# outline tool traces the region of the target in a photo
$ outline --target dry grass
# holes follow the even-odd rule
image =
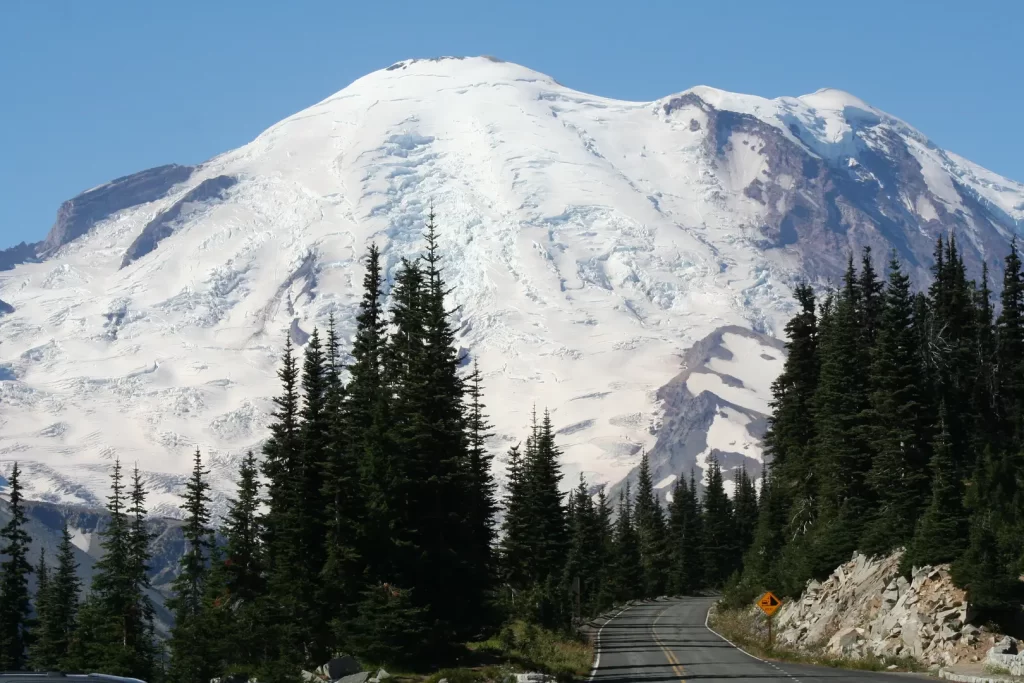
[[[805,650],[777,643],[769,647],[762,622],[745,609],[721,609],[712,609],[708,624],[717,632],[733,643],[749,653],[764,659],[812,664],[844,669],[876,671],[920,671],[924,668],[916,660],[909,658],[879,657],[871,655],[861,658],[836,657],[825,653],[820,646]]]
[[[437,683],[444,678],[450,683],[505,683],[514,680],[514,672],[539,672],[554,676],[559,681],[570,682],[586,676],[590,669],[594,654],[593,645],[586,639],[546,630],[524,622],[515,622],[504,627],[498,635],[486,641],[467,644],[468,655],[462,660],[462,666],[442,670],[425,677],[408,679],[420,683]]]

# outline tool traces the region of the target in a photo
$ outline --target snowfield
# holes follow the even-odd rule
[[[497,453],[524,438],[532,409],[549,408],[560,434],[567,488],[583,473],[592,484],[619,481],[636,465],[641,448],[654,448],[665,409],[655,392],[680,372],[680,358],[696,341],[729,324],[777,337],[791,312],[790,287],[802,277],[820,285],[837,275],[848,251],[871,243],[882,256],[894,245],[926,271],[933,236],[956,228],[973,248],[969,258],[999,263],[1010,235],[1024,232],[1024,187],[937,148],[916,130],[845,93],[829,89],[801,97],[770,100],[701,87],[655,102],[625,102],[579,93],[525,67],[483,58],[404,61],[358,80],[338,93],[268,129],[248,145],[213,158],[150,199],[117,211],[64,240],[54,237],[40,260],[0,272],[0,299],[15,309],[0,316],[0,472],[21,461],[30,498],[101,505],[112,458],[141,468],[152,486],[151,508],[176,515],[179,490],[196,446],[209,459],[217,495],[231,494],[238,457],[264,440],[278,384],[275,373],[286,335],[300,343],[334,311],[345,343],[351,338],[363,271],[360,261],[371,241],[381,246],[387,275],[422,248],[423,221],[431,203],[437,215],[460,344],[481,364]],[[713,359],[709,373],[691,373],[686,386],[764,414],[782,356],[764,360],[758,341],[726,334],[732,360]],[[709,446],[762,457],[743,415],[724,410],[705,434]],[[869,187],[886,186],[904,211],[897,229],[871,212]],[[846,178],[831,213],[816,188]],[[681,471],[658,473],[665,489]]]

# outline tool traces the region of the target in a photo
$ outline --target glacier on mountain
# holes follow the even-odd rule
[[[367,244],[378,243],[389,279],[402,258],[420,253],[424,216],[432,204],[438,218],[459,343],[480,364],[499,454],[524,436],[533,406],[550,408],[561,433],[567,487],[582,474],[593,484],[620,482],[634,467],[643,448],[658,456],[657,482],[687,473],[714,452],[751,465],[763,461],[757,441],[771,379],[782,361],[777,339],[791,311],[790,288],[803,278],[820,287],[839,278],[849,253],[872,246],[878,268],[895,248],[918,283],[927,280],[935,237],[954,231],[973,271],[986,261],[997,273],[1011,236],[1024,232],[1024,187],[941,149],[911,126],[836,89],[772,100],[700,86],[653,102],[625,102],[576,92],[533,70],[487,58],[408,60],[374,73],[273,126],[250,143],[197,166],[167,166],[113,181],[65,202],[47,239],[0,254],[0,473],[16,459],[24,464],[29,498],[96,505],[104,499],[111,460],[138,463],[152,487],[155,512],[176,515],[180,487],[196,446],[207,456],[219,505],[231,491],[238,456],[264,439],[278,385],[275,372],[286,335],[299,344],[333,312],[344,340],[351,339]],[[701,360],[701,372],[682,367],[698,342],[711,338],[722,352]],[[663,387],[681,372],[690,374],[674,395]]]

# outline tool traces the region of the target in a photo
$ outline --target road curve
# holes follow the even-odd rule
[[[761,661],[739,650],[705,627],[706,613],[715,600],[711,598],[683,598],[647,602],[628,607],[605,624],[597,636],[597,665],[589,680],[595,683],[644,683],[686,681],[709,683],[754,680],[765,683],[851,683],[868,681],[875,683],[909,683],[929,677],[910,674],[851,671],[818,666]]]

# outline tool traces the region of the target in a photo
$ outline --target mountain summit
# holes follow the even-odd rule
[[[106,494],[108,463],[115,454],[148,472],[157,513],[176,513],[176,493],[196,445],[212,456],[216,489],[230,491],[234,457],[264,440],[284,336],[299,344],[334,311],[344,337],[352,333],[366,245],[380,244],[389,276],[403,257],[419,254],[424,217],[431,203],[438,216],[452,307],[458,307],[460,342],[480,364],[495,431],[494,448],[503,450],[522,433],[534,404],[549,407],[562,432],[568,483],[583,471],[593,483],[619,480],[656,439],[666,408],[656,391],[681,372],[680,359],[696,342],[729,325],[776,337],[790,312],[790,286],[803,278],[821,285],[839,278],[849,255],[871,245],[879,267],[894,248],[919,282],[927,279],[935,237],[955,232],[971,268],[999,267],[1009,239],[1024,232],[1024,187],[937,147],[917,130],[846,93],[833,90],[771,100],[700,86],[653,102],[625,102],[580,93],[523,66],[482,57],[403,61],[359,79],[335,95],[269,128],[254,141],[195,167],[168,165],[115,180],[65,202],[47,239],[0,252],[0,453],[23,464],[33,497],[98,504]],[[776,360],[745,363],[743,354],[757,345],[734,331],[721,338],[734,357],[716,387],[749,386],[760,413]]]

